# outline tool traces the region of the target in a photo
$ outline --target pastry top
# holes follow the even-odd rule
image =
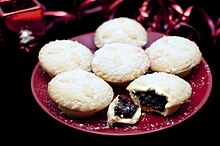
[[[106,44],[115,43],[113,42],[125,43],[141,47],[145,46],[147,43],[147,33],[145,29],[140,23],[133,19],[125,17],[120,17],[112,19],[111,19],[103,23],[97,28],[95,32],[94,41],[97,47],[99,48]]]
[[[52,77],[64,71],[66,71],[74,69],[79,69],[77,68],[83,69],[87,71],[91,71],[91,63],[93,56],[93,54],[90,49],[85,46],[82,44],[76,41],[68,40],[54,40],[56,41],[51,41],[43,46],[40,50],[38,56],[39,62],[42,68]]]
[[[106,44],[101,48],[94,52],[94,57],[92,61],[92,71],[98,76],[110,83],[118,85],[125,84],[145,73],[146,73],[150,65],[147,54],[141,47],[139,47],[127,44],[119,43],[113,43],[111,44]]]
[[[168,104],[165,106],[168,106],[181,103],[184,101],[186,101],[190,97],[192,92],[192,88],[190,84],[186,81],[178,76],[174,75],[175,74],[170,74],[163,72],[153,72],[155,73],[143,75],[133,81],[128,85],[126,89],[129,91],[142,91],[144,92],[153,90],[159,95],[166,96],[167,98]]]
[[[176,111],[178,107],[189,99],[192,93],[192,88],[190,84],[186,81],[180,77],[176,75],[163,72],[153,72],[155,73],[143,75],[133,81],[127,86],[126,90],[128,90],[135,103],[140,105],[138,97],[134,95],[136,92],[140,92],[155,91],[156,94],[161,96],[165,96],[167,101],[166,105],[165,106],[165,110],[162,114],[166,115],[165,116],[169,115],[175,111]]]
[[[190,70],[194,67],[199,64],[202,58],[202,53],[201,53],[199,48],[196,43],[186,38],[178,36],[163,36],[163,37],[157,40],[151,44],[149,48],[146,48],[146,51],[148,54],[151,65],[150,69],[153,71],[160,71],[175,74],[179,74]]]
[[[102,79],[98,77],[94,74],[90,72],[80,69],[76,69],[74,70],[66,71],[61,73],[57,75],[53,78],[51,80],[48,84],[48,91],[49,95],[53,101],[65,108],[71,110],[85,113],[88,112],[96,112],[101,110],[108,106],[113,99],[113,95],[114,95],[112,87],[106,82]]]

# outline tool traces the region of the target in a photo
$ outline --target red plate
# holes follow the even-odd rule
[[[107,122],[107,115],[106,117],[107,108],[101,111],[94,116],[88,119],[82,119],[70,118],[62,113],[58,108],[56,104],[52,101],[48,95],[47,90],[47,85],[51,78],[48,75],[40,66],[39,63],[37,63],[32,73],[31,82],[31,88],[35,99],[42,109],[52,117],[61,123],[75,129],[90,133],[104,135],[114,135],[118,136],[129,135],[133,135],[144,134],[159,131],[173,126],[179,124],[187,119],[192,116],[201,109],[207,100],[210,94],[212,86],[212,75],[209,66],[203,57],[201,63],[193,69],[191,73],[185,78],[192,86],[192,94],[191,98],[178,109],[178,111],[169,117],[164,117],[158,114],[154,113],[146,113],[142,115],[138,123],[134,125],[118,125],[113,128],[108,127]],[[93,41],[94,33],[84,34],[70,39],[76,40],[88,47],[94,52],[96,48]],[[148,32],[148,46],[154,41],[164,35],[153,32]],[[128,97],[128,94],[124,87],[113,87],[115,95],[122,94]]]

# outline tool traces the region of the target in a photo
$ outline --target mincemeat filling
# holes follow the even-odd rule
[[[119,101],[117,105],[116,104],[114,111],[115,109],[115,116],[118,116],[122,118],[132,118],[136,111],[138,106],[134,104],[133,100],[129,97],[123,96],[121,95],[117,98],[119,98]]]
[[[167,103],[166,97],[164,96],[163,96],[156,94],[154,90],[150,90],[152,91],[142,92],[136,92],[132,93],[135,94],[138,98],[140,102],[141,106],[146,107],[150,107],[154,109],[155,110],[161,111],[162,113],[165,109],[165,106]]]

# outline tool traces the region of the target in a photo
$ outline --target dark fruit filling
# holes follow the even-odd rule
[[[165,108],[165,106],[167,102],[166,98],[165,96],[161,96],[156,94],[155,91],[151,90],[153,91],[141,92],[137,92],[133,93],[137,96],[138,96],[141,106],[146,107],[150,107],[154,109],[155,110],[157,110],[163,112]]]
[[[120,95],[119,96],[119,103],[115,106],[114,111],[115,109],[115,116],[118,116],[122,118],[132,118],[132,117],[135,113],[137,109],[137,105],[134,104],[133,100],[129,97],[124,96]]]

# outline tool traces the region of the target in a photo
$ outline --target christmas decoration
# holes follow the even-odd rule
[[[36,36],[36,31],[34,32],[29,28],[26,30],[19,29],[17,38],[19,41],[20,49],[30,53],[30,49],[36,45],[36,37],[38,41],[54,39],[53,37],[59,38],[59,34],[63,35],[62,38],[73,36],[93,31],[103,22],[110,19],[123,16],[132,18],[138,21],[149,31],[159,32],[168,35],[176,35],[186,37],[194,41],[199,44],[209,43],[215,46],[219,46],[220,32],[220,15],[217,20],[213,20],[207,12],[200,6],[193,3],[188,3],[176,0],[156,0],[158,1],[150,0],[69,0],[65,1],[49,0],[45,1],[39,0],[41,7],[36,0],[19,0],[12,5],[21,4],[18,2],[28,2],[32,1],[38,5],[37,10],[44,11],[42,16],[38,15],[43,18],[38,20],[39,24],[35,23],[32,27],[41,28],[43,31],[40,38]],[[14,21],[9,24],[8,20],[12,20],[8,15],[4,15],[4,10],[0,16],[3,18],[0,22],[4,25],[8,23],[5,27],[0,27],[0,38],[1,44],[4,44],[4,34],[5,30],[9,26],[20,26],[22,23]],[[56,28],[56,24],[63,23],[63,26],[70,29],[62,33],[50,33],[60,30]],[[18,13],[10,13],[11,18],[12,17],[17,14],[24,11],[17,10],[23,8],[18,6],[16,10]],[[0,9],[5,5],[2,5],[8,1],[0,1]],[[30,16],[27,20],[32,21]],[[26,13],[30,12],[28,8]],[[44,28],[41,27],[43,22]]]

